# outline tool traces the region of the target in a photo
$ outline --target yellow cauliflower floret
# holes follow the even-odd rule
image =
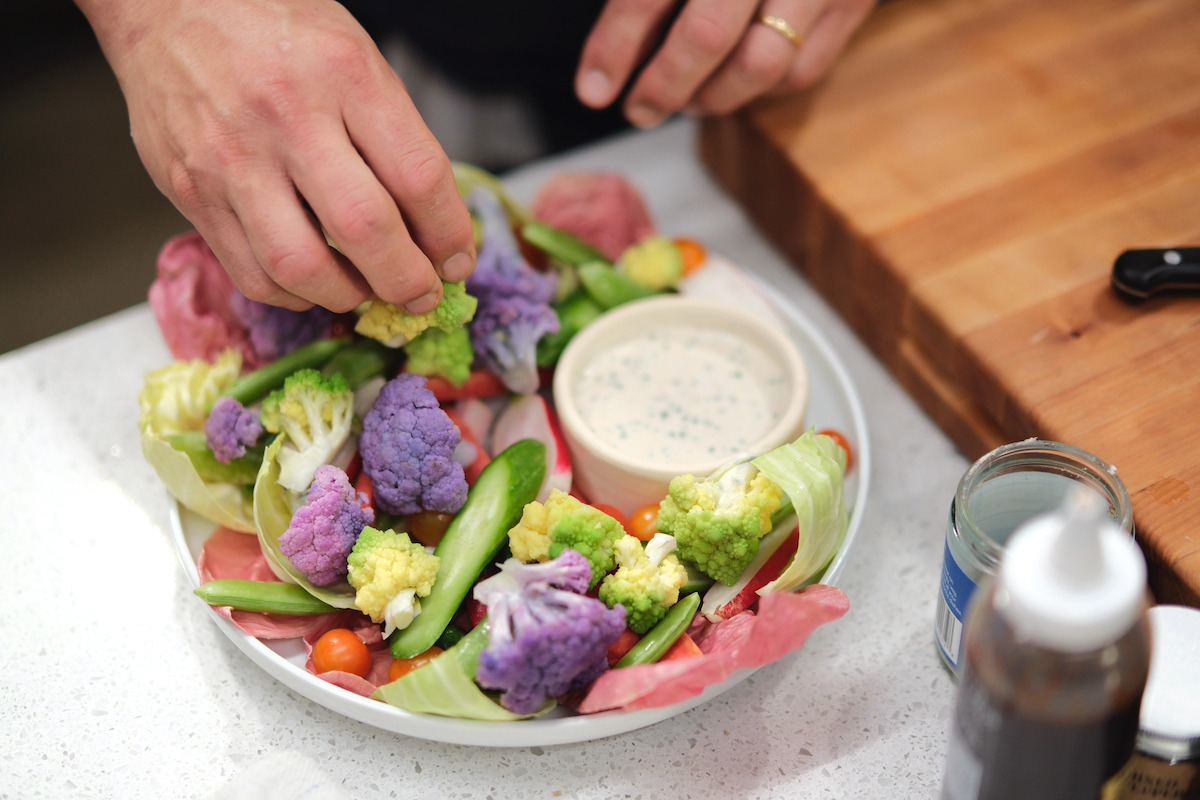
[[[385,622],[385,637],[397,628],[404,628],[419,613],[420,605],[416,598],[429,596],[436,579],[440,563],[440,558],[427,552],[420,544],[412,542],[407,533],[396,533],[391,530],[382,531],[367,526],[359,536],[348,558],[348,581],[357,591],[355,601],[356,606],[376,623]]]
[[[534,501],[526,505],[521,520],[509,532],[510,548],[514,557],[526,563],[547,561],[560,555],[564,549],[574,549],[587,559],[592,569],[592,584],[597,584],[605,574],[615,567],[613,543],[626,533],[619,521],[595,507],[584,503],[565,492],[554,488],[544,504]]]
[[[526,505],[521,520],[509,531],[509,543],[513,556],[525,563],[549,561],[551,541],[549,532],[554,523],[564,514],[579,509],[583,504],[576,498],[558,489],[553,489],[545,503],[533,501]]]
[[[477,305],[476,298],[466,293],[464,282],[443,282],[443,298],[435,309],[423,314],[411,314],[400,308],[377,297],[370,298],[358,311],[360,315],[355,328],[359,334],[376,340],[390,347],[399,347],[410,341],[429,328],[434,328],[448,332],[462,327],[473,318]]]

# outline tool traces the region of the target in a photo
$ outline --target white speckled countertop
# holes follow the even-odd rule
[[[0,539],[0,583],[6,592],[0,623],[0,798],[212,798],[296,796],[295,782],[324,789],[307,796],[330,798],[818,798],[935,798],[939,792],[954,685],[936,653],[931,631],[948,503],[967,462],[814,292],[759,237],[736,207],[710,182],[692,154],[692,126],[681,120],[655,132],[627,135],[519,172],[509,184],[526,198],[553,170],[603,168],[624,171],[642,188],[662,231],[695,236],[762,275],[824,331],[860,391],[871,435],[873,471],[863,525],[839,585],[852,601],[848,616],[815,632],[802,651],[764,668],[713,701],[648,728],[593,742],[549,747],[474,748],[400,736],[347,719],[290,691],[254,665],[221,633],[190,590],[169,537],[169,498],[140,454],[136,399],[143,373],[169,360],[147,306],[135,308],[0,357],[0,499],[5,521]],[[263,774],[274,780],[274,793],[249,788]]]

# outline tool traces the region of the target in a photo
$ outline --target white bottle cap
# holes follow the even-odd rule
[[[1105,502],[1095,493],[1081,487],[1070,493],[1059,509],[1026,522],[1012,535],[1002,559],[998,576],[997,607],[1012,626],[1018,639],[1058,652],[1079,653],[1096,650],[1116,641],[1131,628],[1143,611],[1146,586],[1146,560],[1131,536],[1110,520]]]

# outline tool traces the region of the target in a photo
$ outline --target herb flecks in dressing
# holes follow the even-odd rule
[[[759,346],[730,332],[677,325],[649,328],[626,341],[598,352],[576,379],[576,398],[582,420],[603,440],[626,453],[660,464],[704,462],[728,458],[748,449],[778,423],[792,387],[779,361]]]

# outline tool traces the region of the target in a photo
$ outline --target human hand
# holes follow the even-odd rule
[[[765,94],[807,88],[823,76],[877,1],[871,0],[688,0],[672,23],[669,15],[676,4],[673,0],[608,0],[584,45],[576,80],[576,92],[583,103],[598,109],[614,103],[632,77],[633,81],[622,105],[627,119],[639,127],[653,127],[678,110],[701,114],[730,112]],[[634,73],[644,60],[645,65],[635,78]]]
[[[196,227],[247,298],[299,310],[318,304],[338,313],[351,310],[372,293],[415,314],[431,310],[441,298],[441,278],[463,281],[474,267],[475,253],[470,217],[456,189],[450,163],[372,39],[340,4],[329,0],[173,0],[77,0],[93,26],[127,98],[134,142],[155,184]],[[328,247],[322,229],[342,252]]]

